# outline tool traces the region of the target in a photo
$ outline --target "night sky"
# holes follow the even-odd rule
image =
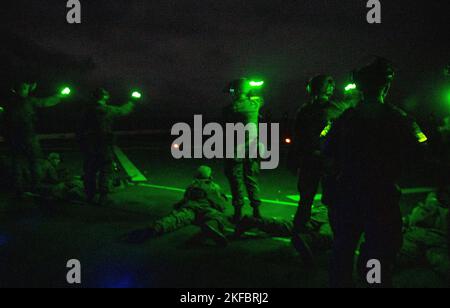
[[[335,1],[319,0],[239,0],[214,1],[204,0],[130,0],[124,1],[82,0],[82,25],[70,25],[66,23],[66,0],[33,1],[15,0],[1,6],[0,17],[6,30],[43,47],[51,52],[58,52],[91,59],[96,66],[83,76],[91,84],[106,84],[114,91],[121,92],[131,86],[139,86],[149,96],[155,109],[166,112],[171,110],[211,114],[218,113],[227,100],[221,91],[228,80],[241,76],[261,76],[268,82],[268,106],[275,112],[294,111],[304,97],[304,84],[308,76],[324,73],[335,75],[340,85],[345,83],[349,72],[368,61],[371,55],[380,55],[391,59],[399,69],[397,86],[394,90],[396,97],[405,101],[415,94],[408,91],[422,89],[425,82],[437,79],[443,68],[449,61],[448,12],[445,8],[449,0],[419,1],[382,1],[383,25],[369,25],[366,21],[366,0]]]

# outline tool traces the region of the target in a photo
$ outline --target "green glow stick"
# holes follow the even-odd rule
[[[357,88],[356,84],[350,84],[345,87],[345,91],[348,92],[352,90],[355,90]]]
[[[263,81],[250,81],[250,83],[249,83],[251,87],[261,87],[263,86],[265,82]]]
[[[418,132],[420,133],[417,133],[418,142],[420,143],[424,143],[428,141],[428,137],[422,132]]]
[[[61,90],[61,95],[66,96],[70,95],[71,93],[71,89],[69,87],[65,87],[65,88]]]
[[[136,91],[135,91],[131,94],[132,98],[136,99],[140,99],[142,98],[142,94],[140,92]]]

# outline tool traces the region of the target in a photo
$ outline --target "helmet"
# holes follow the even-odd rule
[[[110,94],[105,88],[100,87],[96,89],[95,88],[93,95],[96,100],[100,100],[105,98],[105,97],[109,98]]]
[[[195,175],[195,178],[201,180],[207,180],[212,178],[212,169],[208,166],[202,166],[200,167],[199,167]]]
[[[49,160],[60,160],[61,158],[59,153],[50,153],[48,157]]]
[[[229,84],[225,87],[224,92],[227,93],[233,94],[240,93],[244,91],[245,85],[248,81],[248,79],[246,78],[238,78],[240,79],[236,79],[228,83]]]
[[[229,93],[233,95],[245,94],[251,97],[252,96],[261,96],[261,90],[263,89],[264,85],[264,81],[258,80],[260,81],[251,80],[247,78],[240,78],[234,80],[230,82],[224,90],[225,93]]]
[[[353,78],[354,82],[359,86],[357,87],[365,88],[368,86],[380,88],[390,83],[394,80],[395,76],[395,72],[394,68],[392,64],[389,60],[379,57],[377,57],[373,62],[362,68],[358,70],[353,73]]]
[[[333,84],[335,87],[335,82],[333,78],[333,77],[326,75],[319,75],[312,78],[307,82],[306,89],[309,95],[314,96],[320,94],[323,88],[326,84]]]

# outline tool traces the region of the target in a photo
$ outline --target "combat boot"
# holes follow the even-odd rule
[[[234,207],[235,211],[231,221],[235,224],[239,223],[242,219],[242,206],[236,206]]]
[[[256,219],[251,217],[246,216],[242,218],[241,221],[236,224],[235,232],[233,236],[235,238],[239,238],[245,233],[250,230],[258,226]]]
[[[213,240],[218,246],[225,247],[228,245],[228,241],[226,237],[221,230],[222,229],[219,223],[215,221],[209,221],[211,222],[207,222],[203,227],[202,225],[202,233],[206,236],[204,237],[209,238]]]
[[[299,254],[301,259],[305,265],[310,266],[315,266],[315,263],[313,253],[307,241],[307,236],[304,234],[298,233],[294,233],[293,237],[292,238],[292,244],[296,250]]]
[[[259,206],[255,206],[254,208],[253,206],[253,217],[256,219],[261,219],[262,217],[260,210],[260,207]]]

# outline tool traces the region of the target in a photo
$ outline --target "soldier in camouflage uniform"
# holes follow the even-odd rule
[[[225,173],[229,181],[233,198],[232,202],[235,212],[233,220],[237,223],[242,217],[242,209],[245,203],[245,197],[248,196],[253,212],[255,218],[261,218],[260,208],[261,202],[260,195],[260,191],[258,179],[260,171],[260,161],[250,155],[253,150],[259,151],[259,140],[258,129],[260,114],[260,110],[264,103],[261,94],[254,91],[250,85],[250,80],[244,78],[233,81],[226,89],[226,92],[231,94],[233,100],[232,104],[226,107],[223,112],[223,118],[225,123],[241,124],[250,127],[249,132],[245,140],[245,144],[238,144],[235,150],[235,157],[226,159],[225,168]]]
[[[32,191],[36,189],[39,177],[39,167],[38,160],[41,156],[41,148],[37,136],[35,128],[35,116],[37,108],[46,108],[55,106],[59,104],[64,95],[60,94],[47,98],[38,98],[32,95],[38,85],[33,81],[24,81],[18,83],[11,91],[4,101],[4,110],[2,113],[3,134],[7,145],[8,145],[12,168],[13,184],[16,194],[20,195],[28,189]]]
[[[222,191],[219,185],[214,182],[212,178],[212,169],[206,166],[199,167],[199,169],[192,184],[187,188],[183,199],[174,206],[174,211],[169,215],[160,219],[152,224],[149,228],[133,232],[127,238],[129,242],[136,243],[141,243],[148,239],[170,233],[191,225],[199,226],[201,230],[199,237],[206,239],[209,238],[213,240],[220,246],[225,246],[228,242],[224,234],[224,226],[227,220],[224,213],[228,201],[226,196]]]
[[[436,272],[450,280],[450,264],[448,254],[448,221],[447,219],[449,210],[440,203],[435,193],[430,193],[424,203],[420,203],[415,207],[410,215],[405,218],[404,223],[404,242],[400,254],[400,263],[404,265],[412,265],[416,264],[421,260],[426,259]]]
[[[61,164],[61,156],[57,153],[50,153],[47,160],[40,160],[40,183],[38,187],[38,193],[46,197],[58,199],[72,200],[81,201],[83,198],[83,184],[81,180],[71,177],[66,169]]]
[[[114,156],[113,149],[115,141],[113,130],[113,126],[114,120],[118,117],[129,115],[134,109],[136,101],[133,97],[125,104],[121,106],[113,106],[109,104],[110,96],[109,92],[101,87],[95,91],[94,96],[95,102],[87,106],[84,112],[80,134],[81,148],[84,158],[84,172],[83,179],[88,203],[93,201],[98,192],[100,194],[98,202],[101,206],[108,202],[108,198],[113,170],[113,162]]]
[[[319,251],[331,248],[331,245],[333,236],[332,233],[328,218],[328,210],[326,206],[322,205],[317,205],[312,208],[309,224],[311,226],[300,235],[297,235],[293,241],[294,246],[299,253],[303,261],[309,265],[314,264],[314,251]],[[290,220],[285,220],[273,218],[257,218],[245,216],[237,225],[234,236],[238,238],[250,230],[256,230],[264,232],[273,237],[285,237],[290,238],[295,231],[294,221]]]

